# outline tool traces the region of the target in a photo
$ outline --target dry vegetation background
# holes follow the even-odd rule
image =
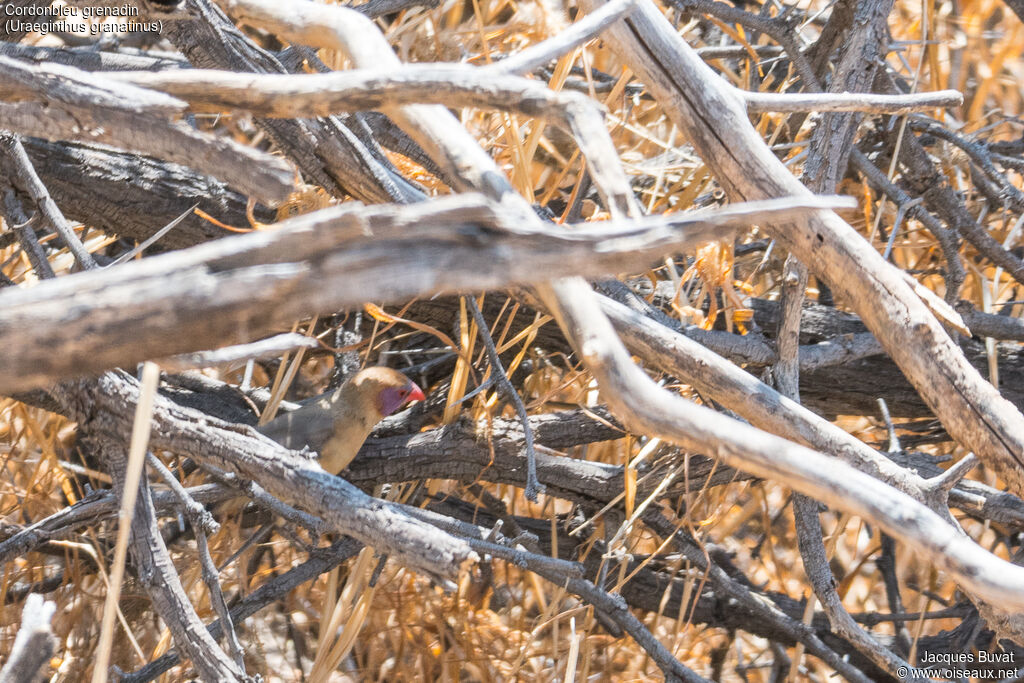
[[[646,435],[621,433],[615,438],[539,452],[626,468],[622,495],[604,508],[544,494],[531,503],[518,485],[432,478],[370,488],[376,494],[492,526],[499,509],[543,540],[531,550],[558,555],[551,538],[573,543],[574,560],[604,553],[602,579],[611,593],[636,577],[647,577],[645,606],[631,597],[634,613],[673,655],[701,676],[723,681],[830,680],[832,666],[748,615],[736,618],[736,607],[671,543],[641,523],[622,526],[655,493],[671,524],[692,534],[733,578],[825,635],[829,630],[802,568],[787,485],[730,473],[690,492],[651,491],[681,452]],[[289,592],[237,626],[248,672],[272,680],[524,680],[642,681],[664,675],[647,651],[608,623],[587,601],[523,568],[499,559],[464,574],[452,590],[393,561],[380,568],[372,550],[368,549]],[[460,420],[515,420],[515,410],[493,387],[462,401],[490,371],[467,301],[451,297],[299,320],[292,329],[322,340],[320,348],[248,365],[243,361],[202,370],[213,381],[268,389],[293,401],[317,394],[338,374],[338,363],[403,367],[430,394],[417,426],[425,430]],[[977,143],[994,143],[1007,184],[1021,189],[1024,25],[1002,0],[897,0],[887,23],[892,38],[884,66],[919,91],[955,89],[965,94],[962,106],[916,114]],[[821,516],[828,557],[844,607],[877,637],[913,658],[923,641],[957,650],[996,648],[996,638],[947,575],[857,516],[825,510]],[[569,53],[533,75],[553,88],[585,92],[607,108],[606,123],[638,197],[651,215],[717,205],[723,196],[713,175],[646,90],[599,39]],[[117,524],[109,518],[44,541],[0,568],[0,662],[10,653],[28,594],[40,593],[58,606],[52,624],[57,646],[44,671],[53,681],[82,681],[92,676]],[[669,316],[695,326],[771,335],[775,322],[751,301],[778,301],[785,252],[753,226],[735,239],[672,255],[651,271],[617,274]],[[0,401],[0,540],[112,484],[109,475],[76,448],[76,425],[63,416],[10,397]],[[577,8],[540,0],[466,0],[406,9],[376,20],[402,61],[490,63],[564,30]],[[521,114],[459,109],[457,114],[527,200],[548,208],[557,221],[603,220],[609,216],[584,173],[576,147],[561,131]],[[599,410],[603,396],[559,334],[556,323],[519,292],[493,291],[478,299],[503,360],[531,416],[575,408]],[[859,399],[843,374],[819,375],[807,401],[850,433],[884,452],[894,434],[905,447],[943,467],[966,454],[925,410],[895,407],[889,429],[873,394]],[[938,243],[907,206],[895,206],[851,168],[838,190],[859,202],[843,215],[880,253],[942,297],[946,262]],[[740,49],[703,53],[720,76],[739,88],[781,93],[796,80],[770,37],[715,16],[659,5],[692,47]],[[326,544],[301,529],[282,527],[247,544],[264,520],[232,515],[208,541],[229,604],[309,558],[309,544]],[[903,134],[919,138],[972,215],[996,241],[1011,249],[1020,244],[1021,209],[1010,202],[1000,206],[979,189],[977,163],[960,146],[908,125]],[[131,672],[171,650],[173,641],[128,563],[111,663]],[[958,297],[980,311],[1018,318],[1021,284],[962,240],[965,277]],[[185,517],[165,514],[160,520],[185,591],[205,624],[216,619]],[[815,116],[767,113],[750,115],[764,138],[798,175]],[[960,509],[953,512],[971,538],[1003,558],[1016,556],[1021,526]],[[813,45],[836,3],[800,0],[785,5],[801,45]],[[858,134],[859,147],[890,172],[887,130],[904,128],[904,118],[866,116]],[[246,115],[199,116],[197,126],[267,150],[275,148]],[[31,287],[39,277],[18,242],[0,242],[0,271],[17,287]],[[86,222],[74,227],[91,253],[115,256],[136,244],[110,228]],[[996,384],[1021,377],[1020,355],[987,341],[984,374]],[[341,200],[310,183],[278,209],[278,217],[302,214]],[[432,172],[403,155],[388,153],[398,170],[434,194],[449,192]],[[209,476],[170,451],[159,455],[187,487],[201,485]],[[72,254],[43,238],[46,256],[60,278],[73,268]],[[248,27],[245,34],[271,51],[283,47],[269,32]],[[783,11],[779,2],[735,5],[770,17]],[[330,68],[349,68],[345,56],[323,49],[318,56]],[[683,395],[701,402],[699,391],[650,370]],[[982,465],[968,478],[998,488],[1004,485]],[[188,663],[172,668],[158,680],[188,680]],[[679,600],[708,592],[708,604],[679,609]],[[828,299],[812,276],[806,293],[811,302]],[[28,35],[20,43],[53,46],[54,38]],[[892,679],[866,663],[867,678]],[[170,47],[150,40],[145,51]],[[871,364],[849,372],[872,373]]]

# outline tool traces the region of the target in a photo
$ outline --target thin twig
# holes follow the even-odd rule
[[[544,486],[537,480],[536,459],[533,433],[525,406],[510,380],[503,366],[485,320],[474,298],[467,296],[464,297],[476,323],[480,337],[484,344],[491,368],[491,380],[513,405],[523,427],[524,435],[524,450],[527,461],[527,479],[525,489],[525,494],[528,500],[535,502],[539,493],[544,493]]]
[[[158,360],[159,365],[168,372],[175,372],[226,365],[252,359],[258,360],[279,357],[282,353],[302,349],[319,349],[321,344],[315,339],[305,335],[294,333],[283,333],[264,339],[249,343],[229,346],[211,351],[202,351],[174,356]]]
[[[932,214],[900,187],[889,180],[886,174],[874,165],[864,153],[857,149],[851,149],[850,161],[875,189],[882,192],[900,207],[905,207],[906,214],[920,221],[939,242],[947,265],[943,274],[946,284],[946,300],[950,301],[958,295],[966,275],[959,253],[959,239],[955,231],[945,226]]]
[[[184,511],[192,525],[197,544],[202,576],[210,595],[210,600],[218,616],[227,626],[226,634],[229,652],[237,665],[244,673],[245,669],[243,651],[232,623],[219,581],[218,572],[210,554],[206,533],[215,533],[220,527],[205,507],[195,501],[161,460],[151,453],[147,451],[147,462],[179,498]]]
[[[136,406],[126,470],[124,474],[117,539],[103,614],[92,679],[93,683],[106,683],[110,653],[113,642],[114,622],[120,594],[136,502],[143,473],[146,450],[150,434],[154,399],[159,381],[159,367],[151,363],[144,365],[139,398]]]
[[[191,215],[201,202],[197,202],[188,209],[138,245],[130,251],[120,256],[109,265],[117,265],[131,260],[143,252],[158,241],[170,231]]]
[[[766,34],[778,43],[785,51],[800,77],[807,85],[816,84],[818,80],[808,59],[800,47],[798,35],[794,30],[795,24],[792,19],[784,14],[774,17],[757,15],[715,0],[669,0],[672,6],[682,11],[696,11],[714,16],[725,21],[733,22]]]
[[[54,279],[55,274],[51,266],[34,230],[33,225],[36,221],[36,216],[30,218],[26,215],[21,202],[13,186],[5,182],[0,182],[0,190],[3,194],[3,212],[9,226],[16,237],[36,274],[41,280]]]
[[[553,60],[595,37],[609,25],[628,15],[636,6],[638,0],[613,0],[594,12],[589,12],[581,19],[549,39],[536,44],[516,54],[498,61],[491,66],[483,67],[484,71],[514,74],[526,74],[546,65]]]
[[[84,270],[96,268],[97,264],[56,204],[37,174],[18,136],[9,133],[0,135],[0,150],[5,161],[6,171],[14,182],[31,198],[38,210],[56,231],[74,256],[80,267]]]
[[[332,569],[359,552],[364,546],[353,539],[345,538],[328,547],[316,549],[310,555],[309,559],[281,575],[269,580],[243,599],[231,609],[231,618],[241,624],[245,619],[282,598],[298,586]],[[147,683],[181,662],[180,653],[172,651],[136,671],[121,676],[122,683]],[[219,638],[223,629],[222,621],[217,620],[208,627],[209,634],[214,638]]]
[[[706,551],[689,533],[679,529],[658,510],[649,510],[644,516],[644,523],[660,536],[669,538],[682,555],[707,578],[716,589],[760,620],[776,625],[789,638],[805,646],[808,652],[819,658],[849,680],[860,681],[867,680],[861,672],[822,642],[811,627],[787,615],[772,602],[757,594],[749,587],[731,576],[720,566],[711,560]]]
[[[978,166],[990,180],[997,184],[1000,197],[1004,203],[1012,207],[1016,212],[1024,211],[1024,192],[1015,186],[994,166],[992,154],[986,144],[969,138],[927,119],[912,117],[907,122],[912,129],[935,136],[948,142],[963,150]]]
[[[956,107],[963,103],[963,94],[954,90],[898,95],[863,93],[777,93],[742,91],[742,96],[748,110],[753,113],[772,112],[865,112],[877,114],[897,115],[940,107]]]

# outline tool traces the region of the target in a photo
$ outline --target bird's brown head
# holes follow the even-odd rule
[[[414,382],[398,371],[384,367],[371,367],[361,371],[354,376],[351,381],[352,385],[361,396],[372,403],[382,418],[392,414],[413,400],[423,400],[425,397],[423,392]]]

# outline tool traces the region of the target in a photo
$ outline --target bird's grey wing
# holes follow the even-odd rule
[[[316,406],[311,405],[280,416],[263,426],[259,427],[259,431],[287,448],[297,450],[307,447],[318,452],[333,433],[333,419],[332,414]]]

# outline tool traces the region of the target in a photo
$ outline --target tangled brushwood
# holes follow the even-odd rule
[[[14,21],[0,31],[0,681],[629,681],[869,681],[1013,679],[1024,672],[1024,97],[1024,4],[1019,0],[763,0],[373,0],[353,6],[307,0],[136,0],[133,32],[82,0],[7,0]],[[60,21],[89,10],[89,32],[61,31]],[[319,466],[324,449],[333,453],[337,477]]]

